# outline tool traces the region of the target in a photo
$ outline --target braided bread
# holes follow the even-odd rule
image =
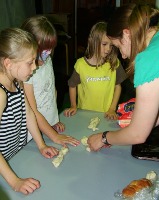
[[[145,178],[137,180],[134,180],[122,190],[122,194],[123,196],[128,198],[136,196],[135,195],[135,194],[145,188],[148,188],[152,186],[152,182],[149,180]]]

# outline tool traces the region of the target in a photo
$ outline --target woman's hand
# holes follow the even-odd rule
[[[54,137],[54,142],[61,145],[65,147],[67,147],[66,143],[67,144],[69,144],[73,146],[78,146],[80,143],[80,141],[70,136],[62,134],[56,134],[55,139]]]
[[[18,178],[15,183],[13,187],[13,190],[17,192],[20,192],[26,195],[27,195],[34,192],[36,189],[40,188],[40,182],[37,180],[32,178],[28,178],[24,179]]]
[[[102,141],[102,133],[96,133],[98,134],[93,134],[89,136],[87,142],[89,147],[91,151],[98,151],[104,146],[105,146],[103,142]]]
[[[77,108],[73,107],[69,108],[67,108],[64,112],[64,116],[69,117],[75,115],[77,111]]]

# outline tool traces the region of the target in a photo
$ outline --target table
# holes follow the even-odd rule
[[[33,177],[41,181],[41,188],[37,190],[32,194],[26,196],[20,193],[17,193],[12,190],[1,177],[0,180],[0,184],[2,188],[10,198],[6,199],[0,196],[0,200],[44,200],[97,200],[101,199],[110,200],[116,200],[114,193],[119,190],[119,191],[128,184],[131,180],[143,178],[149,171],[153,170],[159,173],[159,163],[154,161],[149,161],[139,160],[131,156],[131,146],[113,146],[108,149],[103,148],[100,152],[88,152],[82,144],[77,147],[69,146],[69,153],[65,156],[64,160],[58,168],[55,168],[52,163],[52,159],[46,159],[40,154],[33,140],[32,140],[9,161],[10,164],[14,171],[21,177]],[[119,127],[116,121],[106,120],[103,113],[79,110],[76,115],[68,118],[61,113],[60,116],[61,122],[65,123],[66,127],[65,133],[80,139],[84,136],[87,136],[93,133],[88,127],[91,118],[98,117],[101,119],[99,126],[98,125],[99,131],[94,131],[97,132],[108,130],[117,130]],[[48,145],[52,145],[60,149],[62,146],[53,144],[50,140],[44,137],[45,140]]]

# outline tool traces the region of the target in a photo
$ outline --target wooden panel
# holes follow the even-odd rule
[[[68,13],[50,13],[52,14],[48,14],[46,15],[51,22],[55,24],[61,24],[65,31],[68,33],[70,32],[69,27],[70,19],[71,15]]]
[[[122,5],[130,3],[143,4],[148,4],[154,6],[155,6],[155,0],[122,0],[121,2],[121,6]]]
[[[75,1],[73,0],[53,0],[53,12],[61,12],[72,13],[70,12],[74,11],[75,3]]]

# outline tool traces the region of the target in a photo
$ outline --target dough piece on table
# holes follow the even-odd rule
[[[85,146],[89,145],[87,143],[88,137],[84,136],[83,137],[81,140],[81,143]]]
[[[68,148],[64,147],[62,147],[60,153],[62,153],[64,155],[68,152]]]
[[[158,176],[156,172],[155,171],[151,171],[146,174],[146,179],[150,180],[152,183],[156,181],[158,178]]]
[[[136,194],[136,193],[141,191],[142,190],[146,188],[150,188],[152,185],[151,181],[145,178],[141,178],[143,179],[135,180],[134,180],[122,190],[122,194],[124,198],[133,198]]]
[[[92,152],[91,151],[89,147],[86,147],[86,149],[88,152]]]
[[[89,147],[88,148],[88,143],[87,142],[88,138],[85,136],[81,139],[81,143],[85,146],[86,146],[86,150],[90,152],[91,151]]]
[[[61,154],[59,155],[52,161],[53,165],[57,168],[61,163],[63,160],[64,156]]]
[[[99,124],[100,120],[100,118],[98,117],[94,118],[92,118],[90,123],[88,127],[88,128],[93,130],[94,131],[98,130],[97,125]]]
[[[63,160],[65,155],[67,154],[68,150],[68,148],[64,147],[62,147],[57,157],[53,159],[52,164],[53,162],[53,164],[56,168],[60,165]]]

